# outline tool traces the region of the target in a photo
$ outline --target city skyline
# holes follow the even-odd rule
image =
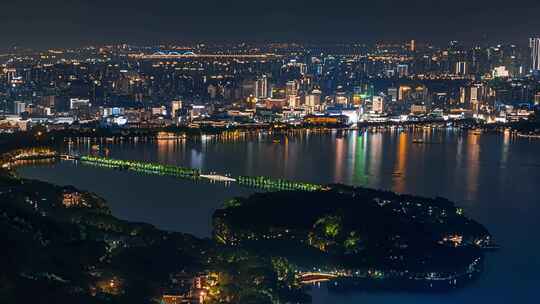
[[[434,3],[424,0],[400,2],[388,0],[369,3],[355,3],[351,1],[302,1],[288,2],[279,0],[267,3],[251,3],[243,0],[228,4],[212,0],[184,3],[177,3],[169,1],[129,1],[122,0],[111,3],[104,1],[73,1],[69,3],[59,0],[43,2],[32,0],[24,3],[4,3],[0,5],[4,25],[0,30],[3,40],[0,45],[5,48],[16,45],[41,48],[75,46],[117,42],[154,44],[176,41],[296,41],[337,42],[356,41],[360,42],[391,41],[414,39],[439,43],[451,40],[462,40],[471,43],[508,41],[518,43],[539,35],[540,19],[535,17],[540,5],[536,0],[515,0],[511,8],[503,1],[468,1],[460,0],[449,3]]]

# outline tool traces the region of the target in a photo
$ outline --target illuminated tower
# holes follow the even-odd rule
[[[409,75],[409,71],[408,66],[407,64],[398,64],[397,67],[397,73],[400,78],[407,77]]]
[[[531,58],[531,70],[534,71],[540,71],[540,37],[536,37],[534,38],[530,38]]]
[[[463,61],[458,61],[456,64],[455,74],[458,75],[465,76],[467,73],[467,62]]]
[[[286,86],[286,95],[287,97],[293,95],[298,95],[299,86],[298,81],[294,80],[290,81],[287,81]]]
[[[174,118],[178,117],[182,108],[182,101],[180,100],[173,100],[171,103],[171,116]]]
[[[255,88],[255,97],[259,99],[263,99],[269,97],[268,94],[268,79],[266,75],[264,75],[256,81]]]

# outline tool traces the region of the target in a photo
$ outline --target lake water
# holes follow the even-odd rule
[[[480,279],[466,288],[443,294],[360,293],[340,294],[328,292],[326,288],[313,288],[314,303],[479,303],[537,303],[540,268],[540,140],[516,138],[506,134],[488,134],[478,135],[451,130],[426,130],[413,133],[391,131],[379,132],[352,132],[342,135],[335,132],[326,134],[304,132],[275,141],[273,136],[263,135],[246,137],[208,138],[197,140],[159,140],[151,142],[135,142],[105,143],[112,158],[142,160],[200,168],[206,172],[230,173],[234,175],[264,175],[320,183],[343,183],[427,196],[442,196],[454,201],[465,209],[466,213],[486,226],[501,246],[501,250],[487,254],[485,271]],[[108,201],[114,215],[132,221],[148,222],[160,228],[190,233],[200,237],[209,237],[211,233],[211,213],[228,198],[250,194],[256,190],[237,186],[186,181],[168,177],[143,175],[132,172],[109,170],[63,162],[50,166],[26,167],[19,170],[23,177],[39,179],[62,185],[71,185],[97,193]],[[69,146],[70,150],[88,154],[92,143],[83,141]],[[424,144],[412,143],[416,138],[424,138]]]

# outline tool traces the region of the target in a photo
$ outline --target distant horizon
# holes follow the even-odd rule
[[[510,40],[498,39],[479,41],[480,39],[474,40],[458,39],[454,38],[446,40],[434,41],[411,38],[402,40],[392,39],[358,40],[351,39],[347,40],[310,40],[290,39],[261,41],[244,39],[228,39],[224,40],[216,39],[195,39],[160,41],[126,41],[120,39],[116,41],[90,41],[78,43],[65,43],[45,45],[40,46],[28,44],[15,44],[0,46],[1,50],[26,49],[36,51],[45,51],[51,49],[67,49],[72,48],[77,49],[91,47],[116,46],[124,44],[134,47],[182,46],[194,46],[200,44],[216,45],[220,44],[231,45],[245,44],[250,45],[289,44],[330,46],[341,45],[364,45],[368,47],[381,43],[394,44],[405,44],[414,40],[418,46],[425,45],[440,47],[447,47],[452,41],[456,41],[461,45],[465,47],[508,45],[514,45],[520,47],[528,47],[529,38],[540,38],[540,34],[537,35],[531,35],[523,39],[517,40],[516,39]]]
[[[483,40],[493,44],[499,41],[510,41],[517,44],[531,36],[540,35],[540,0],[515,0],[510,3],[502,0],[456,0],[449,2],[426,0],[410,0],[406,1],[384,0],[367,2],[340,0],[327,1],[317,0],[276,0],[269,2],[206,0],[192,1],[150,0],[71,0],[45,0],[0,2],[0,15],[2,19],[0,46],[5,48],[15,45],[34,48],[69,47],[124,41],[135,44],[154,44],[166,41],[249,41],[375,41],[416,40],[438,42],[457,40],[473,42]]]

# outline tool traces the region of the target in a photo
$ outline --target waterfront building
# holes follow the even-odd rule
[[[427,107],[424,105],[418,105],[415,104],[411,105],[411,110],[410,108],[411,114],[415,115],[426,114],[427,112]]]
[[[384,98],[380,96],[375,96],[374,98],[373,96],[372,107],[372,111],[376,113],[380,114],[384,112]]]
[[[307,112],[312,113],[320,106],[321,102],[321,92],[317,90],[314,90],[309,94],[305,96],[305,103],[304,105],[307,111]]]

